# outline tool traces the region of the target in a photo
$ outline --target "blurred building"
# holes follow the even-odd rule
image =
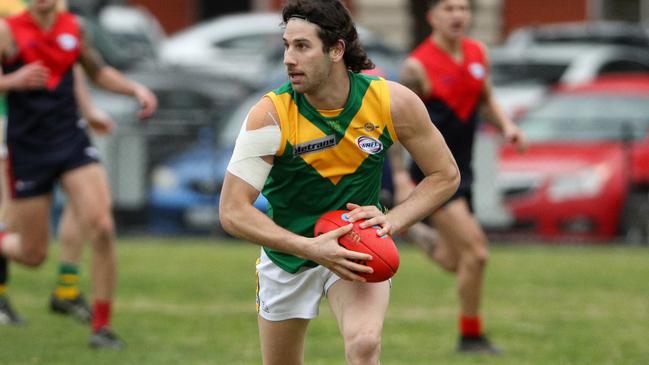
[[[497,44],[514,29],[523,25],[544,24],[569,21],[602,20],[622,20],[634,22],[649,22],[649,0],[543,0],[471,0],[474,10],[474,26],[471,35],[489,44]],[[430,0],[343,0],[355,14],[358,23],[385,36],[386,41],[399,48],[408,48],[417,43],[429,33],[425,19],[425,8]],[[251,0],[229,1],[197,0],[123,0],[128,4],[144,6],[159,19],[168,35],[202,20],[229,13],[251,11],[275,10],[281,7],[282,0]]]

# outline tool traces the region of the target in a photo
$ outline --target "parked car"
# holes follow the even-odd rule
[[[268,72],[273,79],[278,69],[282,71],[283,44],[281,36],[283,30],[281,26],[282,19],[279,13],[247,13],[241,14],[227,15],[200,23],[168,38],[161,48],[161,59],[166,63],[205,70],[222,75],[233,75],[256,86],[266,86],[269,81]],[[403,53],[386,45],[379,36],[362,27],[358,27],[361,42],[381,71],[388,78],[394,78]]]
[[[619,236],[630,242],[646,242],[649,238],[649,75],[610,75],[583,85],[561,87],[550,95],[547,100],[524,115],[519,124],[531,144],[527,152],[518,155],[510,146],[503,147],[500,154],[497,184],[504,205],[513,219],[509,227],[514,232],[532,234],[544,239],[572,238],[610,240]]]
[[[491,63],[491,75],[494,86],[494,94],[508,115],[513,116],[541,101],[554,85],[572,85],[591,81],[599,76],[609,74],[649,72],[649,49],[628,46],[598,45],[579,43],[544,43],[528,45],[524,47],[506,47],[496,48],[490,53]]]
[[[218,209],[221,187],[237,136],[250,108],[264,95],[256,92],[235,108],[213,128],[204,128],[193,144],[181,153],[159,164],[153,171],[151,177],[151,187],[148,200],[149,210],[149,226],[151,232],[168,234],[191,233],[201,234],[210,233],[220,233]],[[266,200],[261,194],[255,203],[256,207],[262,211],[266,210]]]
[[[118,5],[109,5],[102,8],[98,16],[98,21],[102,28],[112,36],[116,42],[124,52],[144,61],[153,62],[157,62],[159,55],[161,45],[166,38],[166,35],[160,24],[155,17],[142,7]]]
[[[151,178],[155,167],[192,147],[204,134],[206,129],[219,128],[220,117],[229,111],[232,105],[244,99],[251,91],[243,85],[235,81],[201,73],[192,73],[186,70],[172,68],[167,71],[174,71],[167,77],[160,77],[159,69],[141,69],[136,72],[128,72],[128,77],[147,85],[158,97],[159,107],[155,114],[144,123],[136,119],[139,106],[132,98],[92,88],[93,102],[108,112],[116,123],[116,128],[110,135],[93,138],[93,144],[97,147],[102,163],[106,169],[112,194],[115,218],[121,231],[140,231],[148,226],[148,215]],[[55,228],[65,202],[65,195],[60,191],[56,192],[52,214],[52,227]]]
[[[646,28],[637,23],[618,21],[587,21],[585,22],[566,22],[550,24],[527,26],[516,29],[506,39],[504,46],[510,48],[519,48],[537,44],[572,44],[579,43],[634,46],[645,48],[649,47],[649,33]]]

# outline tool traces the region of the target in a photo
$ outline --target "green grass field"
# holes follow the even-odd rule
[[[492,339],[507,352],[498,358],[455,354],[457,306],[453,278],[426,261],[422,254],[409,246],[401,246],[401,268],[395,279],[383,339],[382,364],[553,364],[649,364],[649,249],[634,247],[598,247],[522,246],[494,246],[487,277],[484,305],[485,324]],[[124,352],[94,351],[87,348],[89,329],[70,319],[50,314],[46,309],[47,299],[54,282],[57,246],[52,246],[51,258],[43,268],[34,271],[14,266],[10,291],[14,304],[30,320],[26,327],[0,327],[0,364],[93,364],[260,364],[254,297],[254,263],[259,250],[255,245],[179,238],[166,240],[119,240],[120,278],[113,325],[128,344]],[[306,364],[344,364],[342,345],[335,322],[327,306],[323,303],[320,317],[312,322],[307,339]],[[83,266],[84,288],[88,287],[88,267]]]

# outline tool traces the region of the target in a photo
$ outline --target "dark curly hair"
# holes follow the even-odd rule
[[[375,65],[368,57],[359,40],[358,34],[349,12],[339,0],[287,0],[282,11],[282,17],[285,25],[291,18],[300,18],[305,20],[318,26],[318,36],[322,40],[324,52],[328,52],[341,38],[345,43],[345,52],[343,57],[345,64],[349,70],[357,73],[363,70],[373,69]]]

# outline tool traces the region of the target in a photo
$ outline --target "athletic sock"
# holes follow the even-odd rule
[[[93,313],[92,326],[93,332],[96,332],[103,327],[110,325],[111,309],[111,302],[99,300],[95,300],[94,304]]]
[[[478,337],[482,335],[482,325],[480,316],[471,317],[463,315],[460,315],[459,322],[460,332],[463,337]]]
[[[79,269],[78,265],[61,262],[59,266],[57,281],[57,285],[53,294],[59,299],[72,300],[78,297],[80,293],[79,284]]]

